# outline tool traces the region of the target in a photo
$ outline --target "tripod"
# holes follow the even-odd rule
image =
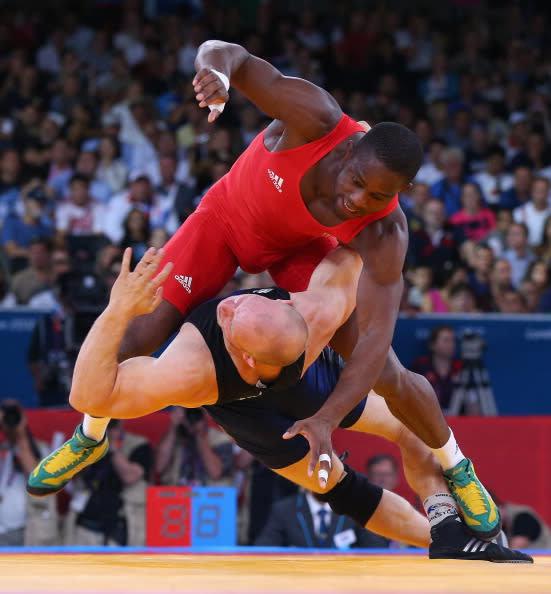
[[[498,413],[493,391],[490,384],[489,374],[482,360],[482,352],[485,348],[485,344],[481,336],[477,333],[470,331],[464,334],[461,341],[461,348],[463,367],[457,381],[457,386],[454,390],[447,413],[452,416],[460,414],[462,411],[467,414],[478,414],[484,416],[496,416]]]

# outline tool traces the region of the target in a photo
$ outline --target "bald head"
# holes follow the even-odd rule
[[[268,299],[259,295],[250,294],[226,299],[219,304],[218,318],[226,339],[233,345],[253,357],[257,362],[275,366],[286,366],[296,361],[305,349],[308,336],[308,328],[304,319],[295,308],[283,301]]]

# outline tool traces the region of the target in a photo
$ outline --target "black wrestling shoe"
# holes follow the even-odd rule
[[[492,542],[487,542],[472,536],[459,517],[455,516],[446,519],[431,528],[431,542],[429,546],[429,559],[481,560],[499,563],[533,563],[532,557],[519,551],[510,549]]]

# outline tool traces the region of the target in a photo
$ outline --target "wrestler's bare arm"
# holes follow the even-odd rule
[[[154,277],[162,257],[162,251],[148,250],[133,273],[129,271],[130,251],[126,250],[121,272],[112,290],[109,304],[93,325],[82,346],[76,361],[69,403],[76,409],[98,417],[129,418],[142,416],[170,405],[199,406],[216,400],[217,392],[207,392],[211,386],[207,380],[215,375],[212,367],[212,359],[202,338],[195,328],[186,324],[172,343],[158,359],[150,357],[136,357],[118,365],[117,352],[128,325],[134,317],[153,311],[158,305],[162,297],[160,286],[172,268],[168,264],[161,273]]]
[[[195,63],[197,73],[194,79],[194,86],[200,107],[228,101],[228,94],[220,78],[213,69],[227,76],[232,85],[257,105],[259,109],[272,118],[284,122],[287,132],[297,136],[296,140],[299,144],[322,137],[334,128],[342,115],[342,111],[335,99],[323,89],[303,79],[285,76],[269,63],[248,53],[246,49],[238,45],[215,40],[209,40],[200,46]],[[216,112],[208,121],[212,121],[217,117]]]
[[[344,324],[353,311],[356,305],[356,296],[359,276],[362,269],[362,261],[357,251],[342,245],[337,247],[324,258],[316,268],[313,273],[306,291],[292,294],[290,299],[306,321],[309,329],[309,336],[306,350],[305,369],[309,367],[319,355],[322,350],[329,342],[337,329]]]
[[[403,288],[402,269],[407,248],[407,226],[404,214],[398,209],[380,221],[366,227],[353,243],[362,258],[363,266],[359,279],[356,303],[357,320],[359,328],[358,341],[331,396],[318,414],[330,416],[338,423],[372,388],[381,373],[391,343]]]

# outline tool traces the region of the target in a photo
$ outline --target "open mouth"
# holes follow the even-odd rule
[[[346,210],[350,213],[354,215],[359,213],[357,212],[359,212],[347,198],[343,198],[343,204]]]

